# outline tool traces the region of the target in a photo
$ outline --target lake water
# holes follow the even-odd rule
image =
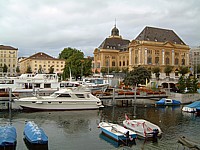
[[[125,149],[152,150],[156,149],[169,150],[177,150],[188,149],[177,142],[180,136],[184,136],[192,140],[200,143],[199,136],[200,138],[200,117],[196,116],[193,114],[184,113],[181,111],[181,107],[162,107],[164,108],[156,107],[151,107],[147,108],[141,107],[105,107],[104,109],[100,110],[72,111],[42,112],[20,112],[12,111],[11,114],[7,112],[0,112],[0,122],[5,123],[11,121],[12,125],[16,126],[17,132],[17,150],[26,150],[28,149],[23,139],[23,130],[25,121],[33,121],[43,128],[47,135],[49,139],[48,148],[50,150],[106,150]],[[136,118],[140,118],[148,120],[160,126],[160,127],[163,132],[162,138],[156,143],[149,141],[142,140],[136,139],[136,145],[127,148],[120,146],[118,147],[117,143],[102,135],[98,126],[99,121],[106,121],[121,124],[124,119],[125,112],[129,117],[131,119]]]

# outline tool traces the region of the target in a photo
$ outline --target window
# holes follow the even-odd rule
[[[182,65],[185,65],[185,59],[183,57],[182,61]]]
[[[147,64],[152,64],[152,57],[150,55],[147,59]]]
[[[175,58],[175,65],[176,65],[180,64],[179,63],[178,64],[179,60],[178,58]]]
[[[136,55],[135,60],[135,64],[138,64],[138,57]]]
[[[125,61],[123,61],[123,66],[125,66]]]
[[[74,94],[79,98],[85,98],[84,95],[85,94]]]
[[[164,63],[168,65],[169,63],[169,58],[168,57],[164,60],[167,62]]]
[[[119,66],[121,66],[121,60],[119,63]]]
[[[159,64],[159,57],[155,57],[155,64]]]
[[[115,66],[115,62],[113,60],[112,62],[112,66]]]

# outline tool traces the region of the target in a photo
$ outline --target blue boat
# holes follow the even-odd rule
[[[163,98],[156,102],[156,105],[163,106],[170,106],[179,105],[182,103],[178,100],[176,100],[167,98]]]
[[[200,110],[200,101],[196,101],[192,103],[183,107],[182,110],[182,111],[191,113],[195,113],[196,111]]]
[[[15,127],[11,125],[7,125],[3,126],[0,126],[0,148],[12,147],[14,148],[16,147],[17,139],[17,135]]]
[[[118,142],[123,142],[123,143],[128,145],[131,142],[135,143],[135,140],[137,136],[135,132],[125,128],[124,127],[117,124],[109,123],[105,122],[101,122],[100,124],[99,122],[99,126],[102,132],[103,133],[112,139]]]
[[[48,144],[48,138],[46,134],[45,133],[42,128],[38,127],[39,126],[32,121],[28,121],[25,125],[24,130],[24,135],[26,140],[32,144]]]

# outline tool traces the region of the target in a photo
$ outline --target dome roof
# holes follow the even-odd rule
[[[111,36],[119,36],[119,30],[118,27],[117,29],[115,25],[114,27],[111,31]]]

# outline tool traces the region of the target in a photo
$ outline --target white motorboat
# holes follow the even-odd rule
[[[124,127],[125,127],[131,130],[136,132],[139,138],[153,138],[154,136],[158,137],[161,136],[162,132],[159,126],[156,125],[146,120],[142,119],[137,119],[131,120],[126,116],[125,115],[126,119],[123,122]]]
[[[109,123],[105,122],[101,122],[100,124],[99,122],[99,128],[101,128],[101,131],[109,137],[116,141],[120,141],[133,140],[137,137],[135,132],[125,128],[124,127],[117,124]]]
[[[102,107],[103,107],[101,100],[95,96],[94,96],[89,92],[85,91],[83,86],[78,86],[80,87],[72,88],[63,88],[53,93],[52,95],[48,96],[42,96],[36,95],[33,97],[29,97],[17,99],[14,99],[14,102],[22,108],[24,109],[41,110],[75,110],[94,109],[98,109]]]

